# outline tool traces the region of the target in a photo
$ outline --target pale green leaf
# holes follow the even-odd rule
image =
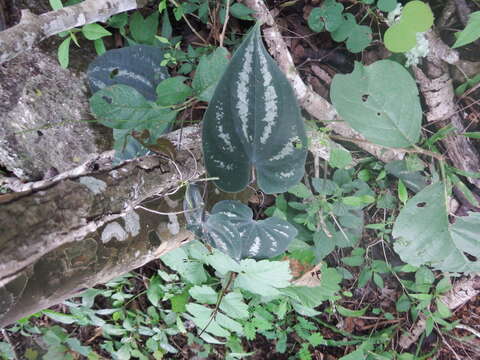
[[[404,67],[397,63],[389,60],[380,60],[369,66],[364,66],[360,63],[355,63],[355,69],[350,75],[335,75],[331,88],[331,99],[340,116],[356,130],[366,137],[370,141],[380,145],[392,147],[406,147],[414,145],[419,140],[422,112],[418,91],[416,84],[412,77]]]
[[[394,245],[395,250],[405,262],[415,266],[428,265],[441,271],[470,273],[480,271],[480,260],[472,261],[465,255],[468,254],[478,259],[480,258],[480,241],[478,237],[480,230],[480,214],[472,213],[464,217],[457,217],[454,224],[449,224],[446,195],[443,183],[439,182],[425,188],[409,200],[398,216],[393,228],[393,236],[397,239]]]
[[[217,301],[218,295],[211,287],[206,285],[201,285],[203,286],[196,286],[192,287],[189,291],[190,295],[196,300],[201,303],[208,304],[215,304]]]
[[[225,295],[220,304],[220,309],[226,314],[235,319],[247,319],[249,316],[248,307],[243,300],[242,295],[238,292],[231,292]]]
[[[454,43],[453,48],[457,48],[468,44],[477,40],[480,36],[480,11],[477,11],[470,14],[468,22],[464,30],[456,34],[457,38],[456,42]]]
[[[103,37],[108,36],[113,34],[107,30],[100,25],[95,23],[91,23],[93,24],[87,24],[82,27],[82,32],[86,39],[91,40],[97,40],[102,38]]]
[[[69,53],[70,47],[71,37],[67,37],[67,38],[63,40],[58,49],[57,53],[59,62],[62,68],[67,68],[69,63]]]

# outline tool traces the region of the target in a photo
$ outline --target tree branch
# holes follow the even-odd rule
[[[81,3],[39,15],[35,15],[27,10],[22,10],[22,15],[20,23],[6,30],[0,32],[0,64],[13,58],[20,53],[29,49],[40,41],[51,36],[70,29],[90,23],[106,21],[110,16],[140,7],[144,6],[148,0],[86,0]]]

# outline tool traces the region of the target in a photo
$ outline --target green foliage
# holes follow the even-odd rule
[[[333,41],[340,42],[346,41],[346,45],[348,50],[353,53],[357,53],[363,51],[370,43],[372,39],[372,31],[370,27],[357,24],[355,17],[349,13],[343,14],[344,6],[334,0],[328,0],[320,7],[312,10],[308,18],[308,24],[311,29],[316,32],[320,32],[324,30],[330,31]]]
[[[428,4],[427,4],[422,1],[415,0],[407,3],[403,9],[399,21],[391,26],[385,33],[384,38],[384,42],[387,49],[393,52],[405,52],[410,50],[416,46],[417,42],[417,33],[426,32],[433,24],[433,14]]]
[[[480,37],[480,11],[470,13],[468,22],[465,29],[456,34],[457,39],[451,48],[457,48],[466,45],[475,41]]]
[[[258,187],[267,193],[282,192],[299,181],[304,173],[304,165],[307,152],[306,137],[302,118],[290,84],[266,50],[261,40],[258,24],[245,39],[236,52],[223,76],[217,86],[213,97],[203,118],[203,150],[206,168],[210,176],[219,178],[215,183],[222,191],[237,192],[242,190],[250,183],[251,167],[255,167]]]
[[[335,76],[331,86],[331,97],[333,104],[341,117],[353,128],[358,131],[370,141],[388,147],[406,147],[414,145],[419,139],[422,115],[422,111],[416,83],[406,69],[398,63],[388,60],[380,60],[369,66],[364,66],[360,63],[355,63],[355,68],[352,74]],[[395,87],[390,86],[394,83]]]
[[[416,266],[427,264],[440,271],[473,273],[479,271],[479,262],[471,260],[466,256],[472,256],[476,258],[480,257],[477,235],[480,230],[480,218],[477,213],[472,213],[465,217],[457,217],[455,224],[449,224],[446,192],[444,183],[439,182],[426,187],[411,199],[407,203],[398,216],[393,229],[393,236],[397,239],[395,243],[395,250],[405,262]]]

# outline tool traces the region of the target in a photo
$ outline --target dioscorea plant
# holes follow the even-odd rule
[[[300,111],[291,87],[284,75],[269,55],[262,42],[260,34],[260,27],[257,23],[247,36],[236,52],[216,88],[203,120],[203,147],[205,166],[211,177],[219,177],[215,184],[221,189],[228,192],[237,192],[242,190],[251,182],[252,166],[255,170],[258,187],[266,193],[276,193],[283,192],[300,181],[304,173],[304,168],[307,151],[307,140]]]

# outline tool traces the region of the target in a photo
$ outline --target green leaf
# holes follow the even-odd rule
[[[397,187],[398,192],[398,196],[399,200],[403,203],[406,203],[408,199],[408,193],[406,188],[402,180],[400,178],[398,181],[398,189]]]
[[[393,52],[405,52],[410,50],[416,46],[417,41],[416,37],[418,33],[427,31],[433,24],[433,14],[428,4],[417,0],[408,2],[403,9],[399,22],[391,26],[385,33],[384,38],[384,42],[387,49]]]
[[[324,27],[330,32],[332,32],[338,29],[344,21],[342,13],[344,8],[342,4],[338,3],[334,0],[326,0],[323,5],[319,8],[314,8],[311,12],[308,18],[308,24],[311,29],[316,32],[322,31]]]
[[[220,309],[226,314],[235,319],[246,319],[249,317],[248,306],[244,303],[242,295],[238,292],[231,292],[225,295],[220,304]]]
[[[336,305],[336,308],[339,314],[346,317],[358,317],[363,316],[368,308],[368,306],[358,310],[352,310],[339,305]]]
[[[167,266],[176,271],[184,278],[194,285],[200,285],[207,281],[207,277],[203,265],[199,262],[189,260],[185,249],[181,248],[178,248],[174,250],[167,253],[160,258]]]
[[[386,12],[390,12],[394,10],[397,6],[397,0],[378,0],[377,5],[377,6],[380,11]]]
[[[193,94],[193,90],[187,85],[183,82],[188,78],[181,76],[177,76],[175,77],[163,80],[156,88],[157,98],[157,104],[167,106],[178,104],[184,102],[187,98]]]
[[[148,150],[135,139],[129,135],[131,133],[131,129],[113,129],[113,133],[114,143],[113,148],[115,151],[115,157],[114,164],[118,164],[126,160],[133,159],[147,154]]]
[[[304,167],[307,151],[307,141],[303,122],[296,99],[290,84],[276,64],[268,54],[261,40],[259,25],[256,25],[237,50],[216,88],[214,95],[204,116],[203,125],[203,150],[206,168],[210,176],[220,178],[215,184],[221,189],[228,192],[239,192],[250,183],[251,167],[255,167],[258,187],[268,194],[282,192],[299,182],[304,173]]]
[[[403,183],[411,190],[416,193],[425,188],[428,184],[428,179],[418,171],[408,171],[406,160],[397,160],[389,162],[385,166],[385,170],[390,174],[402,180]]]
[[[313,196],[312,192],[307,188],[305,184],[301,183],[295,185],[289,189],[288,188],[288,193],[292,194],[300,198],[305,199],[312,198]]]
[[[284,220],[272,217],[264,220],[253,220],[253,212],[249,207],[237,201],[227,200],[216,203],[212,210],[213,215],[209,217],[205,225],[207,229],[207,235],[214,247],[228,254],[235,259],[245,258],[249,257],[257,259],[262,259],[274,257],[284,252],[292,240],[294,239],[298,232],[295,227]]]
[[[166,128],[175,117],[175,112],[160,107],[154,103],[145,99],[143,95],[133,88],[126,85],[119,84],[104,88],[96,92],[90,99],[90,106],[92,111],[97,119],[102,125],[118,129],[129,129],[141,127],[148,123],[156,123],[161,122]]]
[[[57,54],[59,62],[62,68],[67,68],[69,63],[69,53],[71,38],[70,36],[65,39],[62,42],[59,46]]]
[[[477,11],[470,14],[468,22],[465,29],[456,34],[457,39],[452,47],[453,48],[457,48],[465,45],[475,41],[480,37],[480,11]]]
[[[173,312],[181,314],[182,313],[186,312],[187,309],[186,306],[188,302],[189,297],[189,293],[188,289],[186,289],[180,294],[178,294],[170,298],[171,306]]]
[[[396,302],[396,310],[399,312],[406,312],[410,309],[411,303],[411,302],[408,296],[404,294],[402,294],[398,299]]]
[[[150,280],[146,295],[147,295],[148,300],[155,306],[159,306],[158,305],[160,301],[163,297],[163,292],[161,284],[161,280],[159,276],[158,275],[154,275]]]
[[[353,160],[351,155],[349,151],[343,149],[337,148],[335,148],[331,150],[329,158],[329,162],[330,166],[343,169],[350,166],[351,165]]]
[[[153,44],[158,27],[159,19],[159,13],[154,11],[151,15],[144,19],[140,12],[136,11],[130,18],[129,26],[131,34],[133,38],[137,43],[149,45]]]
[[[347,49],[353,53],[358,53],[362,51],[371,43],[372,37],[372,31],[369,26],[361,25],[363,26],[357,25],[352,32],[346,42]]]
[[[232,5],[231,4],[230,11],[231,15],[239,19],[244,20],[255,20],[250,16],[253,12],[253,10],[242,4],[237,2]]]
[[[208,304],[216,304],[218,295],[217,294],[211,287],[206,285],[201,285],[203,286],[193,286],[189,291],[190,295],[196,300],[201,303]]]
[[[344,20],[341,24],[335,31],[331,32],[331,36],[334,41],[338,42],[342,42],[348,39],[357,28],[357,24],[354,15],[350,13],[346,13],[345,15],[344,13]]]
[[[103,41],[103,39],[98,39],[94,41],[94,45],[97,55],[101,55],[105,53],[106,51],[105,45]]]
[[[192,82],[192,86],[199,100],[209,102],[213,95],[218,82],[222,76],[229,63],[229,52],[223,47],[219,47],[211,54],[202,56],[196,69],[194,78]]]
[[[333,80],[331,88],[331,99],[340,116],[370,141],[377,144],[390,147],[408,147],[414,145],[419,140],[422,114],[416,83],[406,69],[398,63],[388,60],[380,60],[369,66],[364,66],[356,61],[354,71],[347,75],[336,75]],[[395,82],[395,87],[390,86]]]
[[[52,9],[54,10],[58,10],[63,8],[63,5],[61,0],[49,0],[49,3]]]
[[[47,309],[42,311],[42,313],[46,315],[53,320],[64,324],[72,324],[76,322],[77,321],[76,317],[68,314],[59,313],[52,310]]]
[[[269,261],[267,260],[257,261],[250,259],[240,261],[240,271],[235,281],[235,287],[240,288],[259,295],[266,296],[275,296],[280,294],[278,289],[286,287],[290,285],[291,275],[288,262],[286,261]]]
[[[163,53],[161,49],[151,46],[139,45],[118,49],[110,50],[98,57],[89,65],[87,74],[91,91],[94,93],[101,89],[111,85],[120,84],[127,85],[133,88],[139,92],[148,100],[155,101],[157,97],[156,88],[158,84],[169,76],[167,69],[159,65],[163,59]]]
[[[193,303],[191,303],[185,306],[189,313],[193,315],[192,320],[198,328],[199,332],[205,328],[207,332],[215,336],[226,337],[230,336],[230,332],[218,324],[218,322],[216,318],[209,323],[213,310],[204,306]]]
[[[313,178],[312,180],[312,184],[315,190],[321,195],[332,195],[336,193],[338,191],[339,187],[336,183],[332,181],[327,179]]]
[[[450,310],[441,299],[436,299],[436,303],[437,311],[441,318],[448,318],[452,316],[452,314]]]
[[[102,38],[103,37],[107,36],[112,35],[112,33],[108,31],[100,25],[95,23],[91,24],[87,24],[82,27],[82,32],[86,39],[91,40],[97,40]]]
[[[417,266],[425,264],[442,271],[471,273],[480,271],[480,260],[472,261],[465,254],[480,258],[480,245],[478,237],[480,230],[480,213],[471,213],[465,217],[456,217],[455,224],[449,224],[446,195],[443,183],[439,182],[428,186],[409,200],[398,216],[393,228],[393,236],[397,239],[393,247],[404,262]]]

